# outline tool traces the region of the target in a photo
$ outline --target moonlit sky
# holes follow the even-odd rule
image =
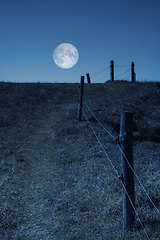
[[[115,66],[115,76],[120,74],[129,69],[132,61],[135,62],[135,69],[137,80],[160,81],[160,0],[109,0],[79,0],[44,0],[29,0],[25,1],[15,0],[0,1],[0,81],[23,82],[80,82],[80,76],[89,72],[91,76],[110,66],[110,60],[114,60]],[[67,42],[72,44],[79,50],[79,61],[72,69],[61,69],[53,62],[53,52],[57,45]],[[108,69],[91,79],[92,82],[104,82],[109,79],[109,76],[103,77],[109,73],[110,69]],[[121,79],[130,79],[130,71],[119,78]],[[117,67],[123,65],[130,65],[125,67]]]

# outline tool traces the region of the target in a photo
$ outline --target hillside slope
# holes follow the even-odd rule
[[[137,218],[134,231],[124,234],[122,227],[123,225],[122,202],[123,190],[120,182],[90,128],[83,113],[82,122],[78,122],[78,114],[79,84],[27,84],[5,83],[1,82],[0,87],[0,127],[1,131],[0,148],[1,161],[0,166],[0,188],[1,193],[0,206],[0,239],[55,239],[60,240],[75,239],[147,239]],[[88,109],[87,105],[97,118],[112,135],[116,137],[119,133],[120,118],[122,110],[132,110],[134,114],[134,169],[156,206],[160,211],[160,184],[160,110],[159,106],[160,100],[160,83],[132,83],[117,81],[104,84],[84,84],[84,98],[87,104],[83,104],[84,111],[117,171],[121,175],[121,155],[116,143],[99,124]],[[160,231],[158,226],[160,222],[158,214],[135,179],[136,209],[150,239],[158,239]]]

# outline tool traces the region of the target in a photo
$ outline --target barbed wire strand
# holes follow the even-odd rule
[[[139,178],[130,164],[127,158],[119,144],[118,145],[119,147],[121,152],[124,156],[129,166],[136,177],[140,185],[146,194],[148,198],[158,213],[160,214],[160,212],[151,199],[149,195],[145,189]],[[96,120],[105,131],[116,141],[117,141],[117,137],[114,137],[102,124],[96,117],[90,109],[88,105],[84,99],[82,95],[82,97],[88,109]]]
[[[148,240],[150,240],[150,239],[146,231],[144,226],[143,225],[141,220],[138,214],[132,201],[129,195],[125,186],[123,182],[122,183],[123,187],[131,204],[134,211],[143,229]]]
[[[101,143],[98,137],[97,136],[97,135],[92,126],[86,115],[82,109],[82,111],[89,125],[92,130],[92,131],[94,134],[96,138],[104,152],[109,161],[117,175],[118,177],[119,175],[117,171],[109,157],[106,151],[105,150],[105,149]]]
[[[106,70],[110,68],[108,67],[106,68],[92,76],[89,78],[93,78]]]
[[[113,78],[116,78],[114,79],[118,78],[118,77],[123,75],[131,70],[132,69],[130,69],[126,71],[121,74],[120,74]]]
[[[159,90],[155,88],[154,90],[159,94],[160,94],[160,91]]]
[[[83,97],[83,99],[85,104],[90,112],[96,120],[105,131],[115,140],[116,140],[116,137],[113,136],[102,124],[93,113],[84,99]]]
[[[110,75],[111,74],[108,74],[102,77],[95,81],[97,82],[101,80]]]
[[[160,214],[160,212],[151,199],[149,195],[145,189],[139,178],[135,172],[133,168],[129,162],[121,147],[119,143],[118,145],[119,147],[121,152],[125,158],[129,166],[136,177],[139,183],[146,194],[152,204],[159,214]]]
[[[82,111],[92,131],[101,147],[104,153],[108,159],[111,165],[117,176],[118,178],[119,176],[118,171],[116,169],[113,163],[109,157],[104,147],[101,143],[97,135],[92,126],[90,122],[86,116],[86,115],[82,109]],[[137,216],[139,221],[141,225],[148,240],[150,240],[145,229],[141,220],[137,212],[131,199],[128,193],[124,184],[122,183],[124,189],[128,197],[131,204],[136,215]]]
[[[130,65],[116,65],[113,67],[130,67]]]

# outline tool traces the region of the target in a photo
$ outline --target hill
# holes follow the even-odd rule
[[[78,122],[78,112],[79,84],[15,83],[6,83],[0,82],[0,127],[1,131],[0,148],[1,161],[0,170],[0,186],[1,190],[0,209],[0,239],[59,239],[63,240],[70,239],[147,239],[137,218],[134,231],[123,233],[122,197],[123,193],[122,185],[111,166],[90,128],[83,113],[82,122]],[[123,81],[117,81],[104,84],[84,84],[84,97],[87,104],[83,104],[84,111],[119,174],[122,172],[121,165],[121,154],[116,143],[107,133],[95,119],[87,107],[88,106],[96,117],[111,134],[116,137],[119,133],[120,118],[122,110],[132,110],[134,115],[134,144],[133,148],[134,154],[134,169],[155,205],[160,211],[160,197],[159,193],[160,171],[160,87],[160,83],[130,83]],[[136,209],[150,239],[158,239],[160,232],[158,225],[160,224],[159,216],[135,178]]]

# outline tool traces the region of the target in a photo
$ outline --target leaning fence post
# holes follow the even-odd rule
[[[122,150],[122,158],[121,156],[122,161],[123,175],[122,174],[123,179],[123,183],[125,187],[126,191],[124,189],[123,198],[123,226],[124,230],[126,229],[130,229],[133,227],[135,220],[135,215],[133,207],[135,206],[134,185],[134,174],[132,170],[133,168],[133,117],[133,112],[129,111],[125,111],[121,113],[120,133],[120,142]],[[130,198],[130,200],[127,195],[128,192],[128,194]],[[130,201],[131,199],[133,206],[132,205]],[[126,159],[126,157],[128,159],[128,163]]]
[[[112,59],[110,62],[110,80],[113,81],[114,81],[114,61]]]
[[[84,82],[84,76],[81,76],[80,90],[79,93],[79,109],[78,113],[79,117],[79,121],[83,120],[82,119],[82,111],[83,97]]]
[[[90,76],[88,72],[87,75],[86,73],[88,83],[91,83],[90,78]]]

